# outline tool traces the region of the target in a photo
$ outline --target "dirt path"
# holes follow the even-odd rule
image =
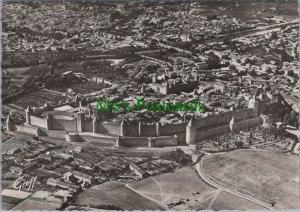
[[[131,187],[127,184],[125,184],[125,188],[126,187],[139,195],[155,203],[159,206],[165,210],[169,209],[167,207],[156,200],[147,196],[142,193],[144,192],[141,192]]]

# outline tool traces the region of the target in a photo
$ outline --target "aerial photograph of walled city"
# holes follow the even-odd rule
[[[3,0],[2,5],[2,75],[1,198],[3,210],[126,210],[286,210],[299,208],[299,71],[299,21],[297,0]]]

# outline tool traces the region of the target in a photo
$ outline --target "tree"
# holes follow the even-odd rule
[[[237,141],[236,144],[237,149],[238,148],[242,148],[244,144],[242,141]]]
[[[111,13],[110,18],[112,21],[116,21],[115,20],[123,18],[123,14],[121,12],[117,11],[116,11],[112,13]]]
[[[208,22],[209,21],[217,19],[217,16],[215,15],[210,15],[208,16],[207,17]]]
[[[211,52],[208,54],[208,58],[206,62],[208,66],[209,69],[219,68],[220,64],[220,59],[215,53]]]
[[[156,47],[157,43],[158,43],[157,40],[153,39],[150,41],[149,47],[150,45],[150,48],[152,48]]]
[[[269,66],[266,70],[267,75],[268,74],[271,74],[272,72],[272,68],[270,67]]]
[[[297,127],[299,122],[298,114],[294,111],[291,111],[290,116],[291,121],[290,122],[292,123],[289,123],[293,126]]]
[[[226,54],[227,55],[223,55],[222,58],[223,59],[227,60],[231,60],[230,56]]]
[[[150,65],[146,66],[145,71],[146,72],[149,74],[155,73],[160,66],[156,64],[152,64],[154,65]]]
[[[236,67],[236,66],[231,64],[229,67],[230,71],[232,71],[236,73],[238,71]]]
[[[72,83],[78,78],[72,75],[67,75],[66,77],[61,80],[65,83],[63,84],[66,84],[68,86],[72,84]]]
[[[277,32],[273,31],[271,34],[270,39],[272,39],[273,40],[278,38]]]
[[[227,37],[223,40],[223,44],[226,45],[230,46],[232,44],[232,40],[228,37]]]
[[[282,63],[283,62],[291,62],[295,59],[285,51],[282,51],[281,56]]]
[[[248,73],[252,76],[257,76],[257,72],[253,69]]]
[[[247,57],[244,61],[243,65],[245,65],[249,63],[249,64],[253,64],[253,60],[251,60],[251,59]]]
[[[275,71],[275,75],[280,75],[281,73],[277,68]]]

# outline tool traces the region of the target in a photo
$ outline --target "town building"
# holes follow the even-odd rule
[[[142,179],[146,178],[150,176],[149,173],[143,170],[138,166],[134,163],[131,163],[130,162],[129,167],[132,172],[138,176],[139,176],[140,179]]]

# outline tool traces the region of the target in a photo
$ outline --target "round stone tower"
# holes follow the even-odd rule
[[[25,109],[26,117],[26,124],[29,125],[31,124],[31,118],[30,117],[32,110],[30,105],[29,104],[26,110]]]
[[[160,122],[157,122],[156,125],[156,136],[160,136],[160,129],[161,125]]]
[[[125,136],[126,132],[125,131],[125,123],[123,119],[120,125],[120,136]]]
[[[13,121],[10,115],[9,114],[6,121],[6,125],[7,131],[13,131],[14,129]]]
[[[191,118],[186,128],[186,142],[188,145],[195,144],[196,144],[196,126],[194,126],[194,122],[193,118]]]

